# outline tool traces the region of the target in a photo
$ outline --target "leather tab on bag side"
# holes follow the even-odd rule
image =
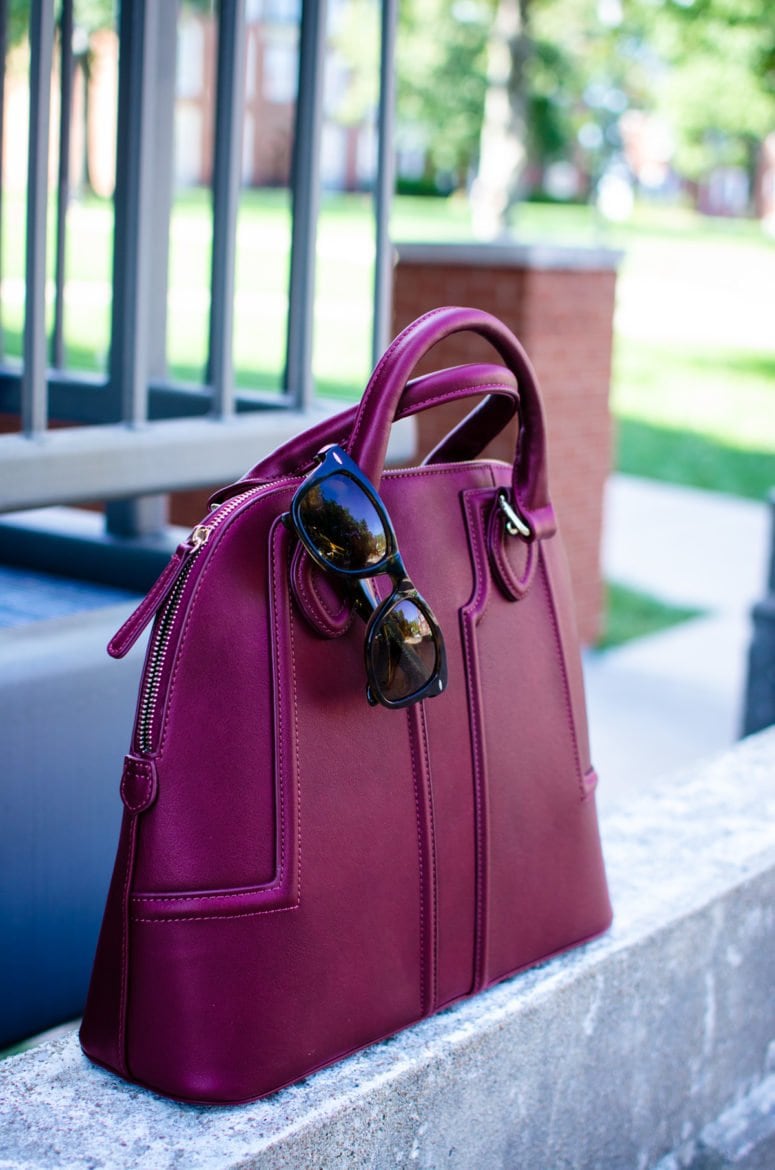
[[[527,539],[518,534],[514,535],[509,534],[506,527],[506,518],[498,503],[498,493],[496,493],[490,510],[487,528],[487,545],[492,574],[500,589],[509,600],[517,601],[526,596],[531,586],[537,565],[540,539]]]
[[[154,760],[127,755],[124,761],[124,766],[120,786],[120,794],[125,807],[130,814],[137,815],[149,809],[156,798],[158,786],[156,769]]]
[[[310,626],[323,637],[329,639],[341,636],[349,629],[353,616],[351,604],[337,592],[327,575],[317,567],[302,546],[298,544],[292,557],[290,569],[290,584],[297,605]]]

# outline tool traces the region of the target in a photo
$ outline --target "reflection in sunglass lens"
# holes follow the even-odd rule
[[[310,487],[299,499],[299,515],[308,535],[318,552],[333,568],[341,570],[358,570],[376,565],[386,556],[387,542],[385,528],[376,509],[368,497],[355,481],[345,474],[335,474]]]
[[[380,623],[372,644],[372,660],[376,681],[384,698],[390,701],[405,699],[423,688],[432,676],[437,662],[436,647],[432,628],[425,613],[412,601],[403,600],[393,607]]]

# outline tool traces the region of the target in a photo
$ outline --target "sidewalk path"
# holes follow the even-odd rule
[[[615,805],[656,776],[728,747],[739,735],[751,628],[750,607],[764,595],[770,536],[767,505],[723,495],[624,476],[613,476],[607,489],[603,552],[604,576],[666,601],[707,609],[707,615],[613,650],[584,654],[593,759],[601,777],[600,801],[603,808]]]

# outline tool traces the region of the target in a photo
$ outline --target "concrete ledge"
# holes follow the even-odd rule
[[[73,1036],[50,1044],[0,1065],[0,1167],[206,1168],[392,1167],[531,1170],[646,1170],[706,1131],[711,1122],[751,1093],[766,1093],[755,1114],[767,1114],[766,1074],[775,1070],[775,998],[772,993],[775,921],[775,730],[745,742],[719,760],[665,781],[604,822],[604,838],[617,921],[608,936],[497,987],[254,1106],[220,1110],[173,1105],[87,1064]]]

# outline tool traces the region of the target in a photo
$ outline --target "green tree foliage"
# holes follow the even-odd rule
[[[429,177],[442,173],[462,183],[477,157],[486,90],[486,55],[488,34],[494,11],[494,0],[403,0],[400,5],[397,50],[397,87],[398,141],[408,138],[425,144]]]
[[[561,157],[567,157],[581,138],[578,162],[587,162],[587,169],[595,174],[608,156],[619,144],[615,128],[619,117],[626,108],[650,109],[654,106],[653,75],[656,63],[634,4],[606,6],[598,0],[532,0],[530,10],[532,54],[528,75],[530,110],[530,158],[540,165]],[[602,135],[596,147],[590,135],[585,146],[583,129],[594,123]]]
[[[379,9],[373,0],[351,0],[335,13],[336,18],[329,32],[329,44],[348,66],[347,85],[334,94],[329,93],[327,99],[329,111],[334,112],[338,121],[343,124],[356,125],[371,116],[378,103],[380,34],[379,25]]]
[[[116,17],[114,0],[74,0],[74,24],[88,36],[99,29],[114,26]],[[11,46],[21,43],[28,35],[31,5],[30,0],[10,0],[8,8],[8,41]]]
[[[590,189],[612,157],[620,153],[619,118],[627,110],[660,113],[672,132],[676,148],[672,164],[684,178],[701,180],[717,166],[744,165],[753,177],[762,140],[775,129],[775,7],[770,0],[519,0],[522,16],[521,36],[512,43],[512,87],[525,86],[527,132],[515,116],[512,133],[522,138],[533,174],[556,158],[570,158],[587,173]],[[517,0],[498,0],[499,7],[513,7]],[[503,221],[514,198],[513,182]]]
[[[758,145],[767,134],[775,130],[775,6],[768,0],[666,0],[648,5],[641,0],[645,10],[653,14],[651,36],[657,55],[668,66],[657,85],[657,104],[675,128],[677,147],[676,164],[680,172],[690,178],[700,178],[716,165],[753,165]]]

